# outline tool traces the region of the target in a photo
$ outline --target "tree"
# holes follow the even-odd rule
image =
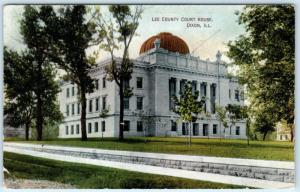
[[[224,131],[225,133],[225,129],[228,128],[228,124],[229,124],[227,116],[227,112],[225,107],[217,106],[216,109],[216,116],[222,124],[224,127]],[[221,137],[221,126],[220,128],[220,139]]]
[[[233,126],[239,121],[246,119],[247,117],[246,107],[238,105],[232,104],[228,104],[225,108],[227,112],[229,121],[230,134],[231,136],[231,130],[232,126]]]
[[[274,119],[269,113],[262,111],[260,113],[256,115],[256,117],[254,121],[254,127],[255,131],[259,132],[263,134],[263,139],[264,141],[266,137],[269,132],[271,132],[275,131],[274,126],[275,128],[275,123]]]
[[[231,132],[232,126],[234,126],[238,121],[245,120],[247,121],[248,116],[247,111],[247,107],[234,104],[228,104],[227,106],[223,107],[218,106],[216,109],[217,113],[217,117],[221,122],[226,130],[227,127],[229,130],[230,135],[231,137]]]
[[[38,7],[26,6],[20,24],[21,24],[20,29],[24,44],[26,45],[26,50],[19,54],[17,52],[6,50],[5,53],[5,74],[5,78],[9,102],[6,106],[6,111],[12,119],[19,123],[25,123],[27,138],[28,136],[28,131],[32,120],[35,119],[35,124],[37,132],[37,140],[42,140],[43,127],[44,127],[46,119],[59,120],[60,114],[57,106],[56,97],[59,90],[58,83],[54,80],[56,73],[50,60],[50,55],[53,53],[48,44],[49,37],[46,35],[42,19],[47,12],[44,6]]]
[[[196,90],[193,91],[192,86],[192,82],[188,81],[184,86],[184,91],[180,93],[180,99],[175,96],[173,97],[175,105],[175,107],[174,112],[179,115],[182,120],[186,122],[189,122],[189,147],[191,144],[191,127],[192,123],[197,121],[196,120],[200,117],[197,115],[201,113],[204,103],[205,105],[205,100],[201,99],[199,102],[198,98],[199,96],[199,92],[200,91]]]
[[[6,93],[7,101],[5,107],[5,111],[8,115],[10,124],[16,126],[23,124],[26,130],[26,139],[28,139],[29,128],[35,119],[35,123],[37,140],[42,140],[43,136],[43,128],[47,122],[58,122],[61,120],[62,116],[59,110],[56,98],[59,88],[57,81],[55,81],[56,72],[50,60],[50,56],[52,52],[48,45],[49,38],[45,34],[45,29],[42,21],[43,15],[47,12],[42,5],[42,7],[25,6],[23,17],[21,20],[21,34],[26,48],[19,53],[5,48],[4,55]]]
[[[87,141],[86,124],[86,93],[90,93],[93,92],[94,86],[94,79],[89,76],[89,72],[95,61],[95,56],[98,54],[91,55],[87,55],[86,50],[90,47],[99,43],[101,38],[99,34],[96,30],[96,26],[93,19],[96,14],[97,16],[97,10],[93,15],[91,19],[87,20],[87,11],[85,6],[81,5],[77,5],[73,6],[68,6],[59,9],[58,14],[51,8],[48,9],[49,13],[45,17],[44,21],[48,31],[47,35],[51,37],[51,41],[52,47],[56,54],[52,56],[52,61],[58,63],[59,67],[66,71],[65,79],[75,83],[77,85],[79,92],[79,98],[81,105],[81,129],[82,141]]]
[[[131,6],[123,5],[109,5],[109,10],[113,17],[115,21],[109,20],[108,22],[104,20],[99,21],[101,28],[101,33],[104,33],[103,37],[104,37],[101,47],[102,48],[110,53],[111,59],[111,64],[106,67],[107,79],[115,82],[119,89],[120,110],[119,127],[119,139],[120,141],[124,139],[123,129],[124,109],[124,98],[132,96],[132,88],[130,88],[127,82],[131,79],[131,75],[133,70],[133,64],[129,56],[129,47],[131,43],[132,39],[136,33],[136,30],[139,24],[139,20],[143,11],[141,6],[135,6],[133,10]],[[114,55],[114,50],[120,49],[121,47],[123,50],[121,61],[117,61]]]
[[[5,95],[4,108],[4,112],[8,121],[7,122],[10,126],[15,127],[25,126],[25,139],[28,140],[29,138],[29,130],[31,125],[34,118],[34,96],[31,87],[31,65],[31,61],[27,59],[26,55],[23,51],[22,55],[15,51],[10,50],[6,47],[4,47],[4,77]]]
[[[108,112],[109,114],[109,105],[108,108],[104,109],[102,109],[99,115],[100,118],[105,119],[109,116]],[[102,137],[101,137],[103,141],[103,135],[104,129],[105,128],[101,127],[101,133]]]
[[[239,68],[238,74],[240,82],[246,85],[249,100],[251,104],[250,107],[252,118],[262,120],[262,114],[265,113],[277,122],[285,119],[291,127],[291,141],[293,140],[294,134],[294,105],[295,101],[294,94],[295,73],[295,12],[293,5],[250,5],[245,7],[244,11],[239,14],[239,24],[243,24],[246,29],[246,34],[242,35],[235,42],[229,42],[229,50],[228,55]],[[265,123],[269,125],[273,124],[269,122]],[[263,125],[265,128],[270,126]]]
[[[145,139],[144,141],[146,144],[147,140],[146,136],[149,135],[149,129],[151,125],[152,122],[154,122],[155,118],[153,115],[153,113],[151,109],[150,110],[148,106],[144,108],[146,109],[144,110],[137,110],[133,112],[134,115],[138,117],[139,120],[143,122],[143,132]]]

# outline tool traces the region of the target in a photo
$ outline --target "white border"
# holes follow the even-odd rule
[[[285,4],[295,4],[296,20],[296,35],[295,39],[296,45],[295,81],[295,102],[296,124],[295,138],[296,142],[295,147],[296,178],[296,189],[278,190],[250,190],[253,191],[264,191],[269,192],[278,191],[283,192],[300,191],[299,181],[300,166],[297,166],[300,160],[299,144],[296,143],[300,138],[299,125],[300,121],[299,116],[296,109],[300,109],[300,103],[298,102],[299,96],[299,78],[300,70],[298,65],[300,64],[299,59],[299,17],[299,10],[300,2],[295,0],[253,0],[210,0],[172,0],[168,1],[154,0],[144,0],[146,1],[138,0],[122,0],[123,4],[185,4]],[[0,3],[1,7],[0,14],[0,24],[2,27],[0,33],[0,41],[2,46],[0,46],[0,92],[1,90],[0,99],[0,137],[3,138],[3,73],[3,9],[6,4],[70,4],[74,4],[78,3],[83,4],[104,4],[121,3],[120,1],[114,0],[73,0],[49,0],[45,1],[29,0],[2,0]],[[0,167],[3,168],[3,153],[0,153]],[[31,190],[27,190],[21,189],[19,190],[6,190],[9,191],[41,191],[41,189]],[[3,183],[3,171],[1,171],[0,178],[1,183]],[[3,152],[3,139],[0,142],[1,148],[1,152]],[[188,191],[186,190],[176,190],[173,189],[169,190],[163,190],[166,191]],[[201,191],[215,191],[210,189],[203,189]],[[55,190],[46,189],[45,191],[53,191]],[[63,190],[66,191],[79,191],[77,190]],[[129,191],[127,190],[113,190],[116,191]],[[111,190],[103,189],[105,190],[100,191],[113,191]],[[187,190],[189,191],[198,191],[200,190]],[[94,190],[84,190],[87,191],[96,191]],[[139,190],[129,190],[132,191],[141,191]],[[153,191],[162,191],[160,190],[150,190]],[[228,191],[235,191],[233,190],[225,190]],[[151,191],[149,190],[142,190],[145,191]]]

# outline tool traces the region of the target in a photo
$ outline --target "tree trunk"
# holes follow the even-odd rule
[[[30,123],[26,123],[25,126],[25,138],[27,142],[29,139],[29,133]]]
[[[37,140],[40,141],[42,140],[42,133],[44,120],[43,113],[43,104],[42,97],[41,84],[37,82],[34,83],[37,83],[37,88],[36,95],[37,99],[36,122],[37,136]],[[43,80],[42,71],[42,62],[40,61],[38,61],[38,72],[37,70],[38,79]]]
[[[250,122],[249,121],[251,120],[247,119],[246,122],[247,138],[247,145],[249,146],[250,145],[249,141],[250,127]]]
[[[39,93],[37,93],[37,118],[36,122],[37,136],[37,140],[40,141],[42,140],[42,136],[43,124],[43,114],[42,110],[43,102],[41,98],[41,94]]]
[[[191,146],[191,134],[192,128],[192,124],[193,123],[189,122],[189,146]]]
[[[263,136],[263,140],[264,142],[267,135],[268,131],[264,133]]]
[[[86,89],[84,85],[82,86],[81,87],[80,97],[81,103],[81,135],[82,133],[81,140],[83,141],[87,141],[86,123],[86,96],[85,92],[86,94]]]
[[[290,132],[291,136],[290,141],[293,142],[294,140],[294,126],[295,125],[291,124]]]
[[[124,133],[123,135],[124,127],[124,120],[123,122],[124,116],[124,96],[123,83],[123,79],[120,79],[119,95],[120,101],[120,110],[119,127],[119,141],[122,141],[124,138]]]

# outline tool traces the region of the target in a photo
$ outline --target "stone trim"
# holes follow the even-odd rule
[[[290,183],[294,183],[295,178],[294,163],[292,162],[287,162],[245,159],[229,158],[211,157],[199,156],[177,155],[154,153],[146,153],[126,151],[109,150],[105,150],[86,148],[65,147],[57,146],[42,146],[30,144],[6,143],[3,145],[15,148],[41,152],[75,157],[79,157],[91,159],[95,159],[128,163],[139,164],[186,170],[200,172],[243,177]]]

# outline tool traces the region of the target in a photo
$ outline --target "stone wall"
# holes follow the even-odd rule
[[[122,151],[96,150],[85,150],[85,152],[77,150],[79,148],[74,148],[74,150],[49,146],[45,147],[32,147],[27,145],[23,146],[19,145],[15,145],[12,147],[23,149],[36,151],[69,156],[103,160],[111,161],[124,162],[128,163],[149,165],[156,166],[202,172],[243,177],[282,182],[290,183],[294,183],[295,172],[293,168],[287,168],[288,166],[275,166],[270,162],[269,166],[260,166],[258,160],[253,160],[253,163],[246,163],[250,160],[240,160],[245,162],[245,164],[233,164],[239,159],[233,159],[232,163],[228,163],[228,157],[224,163],[215,161],[213,157],[205,158],[197,158],[200,160],[184,155],[181,156],[185,158],[177,158],[181,155],[174,155],[166,154],[162,156],[158,154],[148,153],[130,152]],[[268,165],[268,162],[264,163]]]

